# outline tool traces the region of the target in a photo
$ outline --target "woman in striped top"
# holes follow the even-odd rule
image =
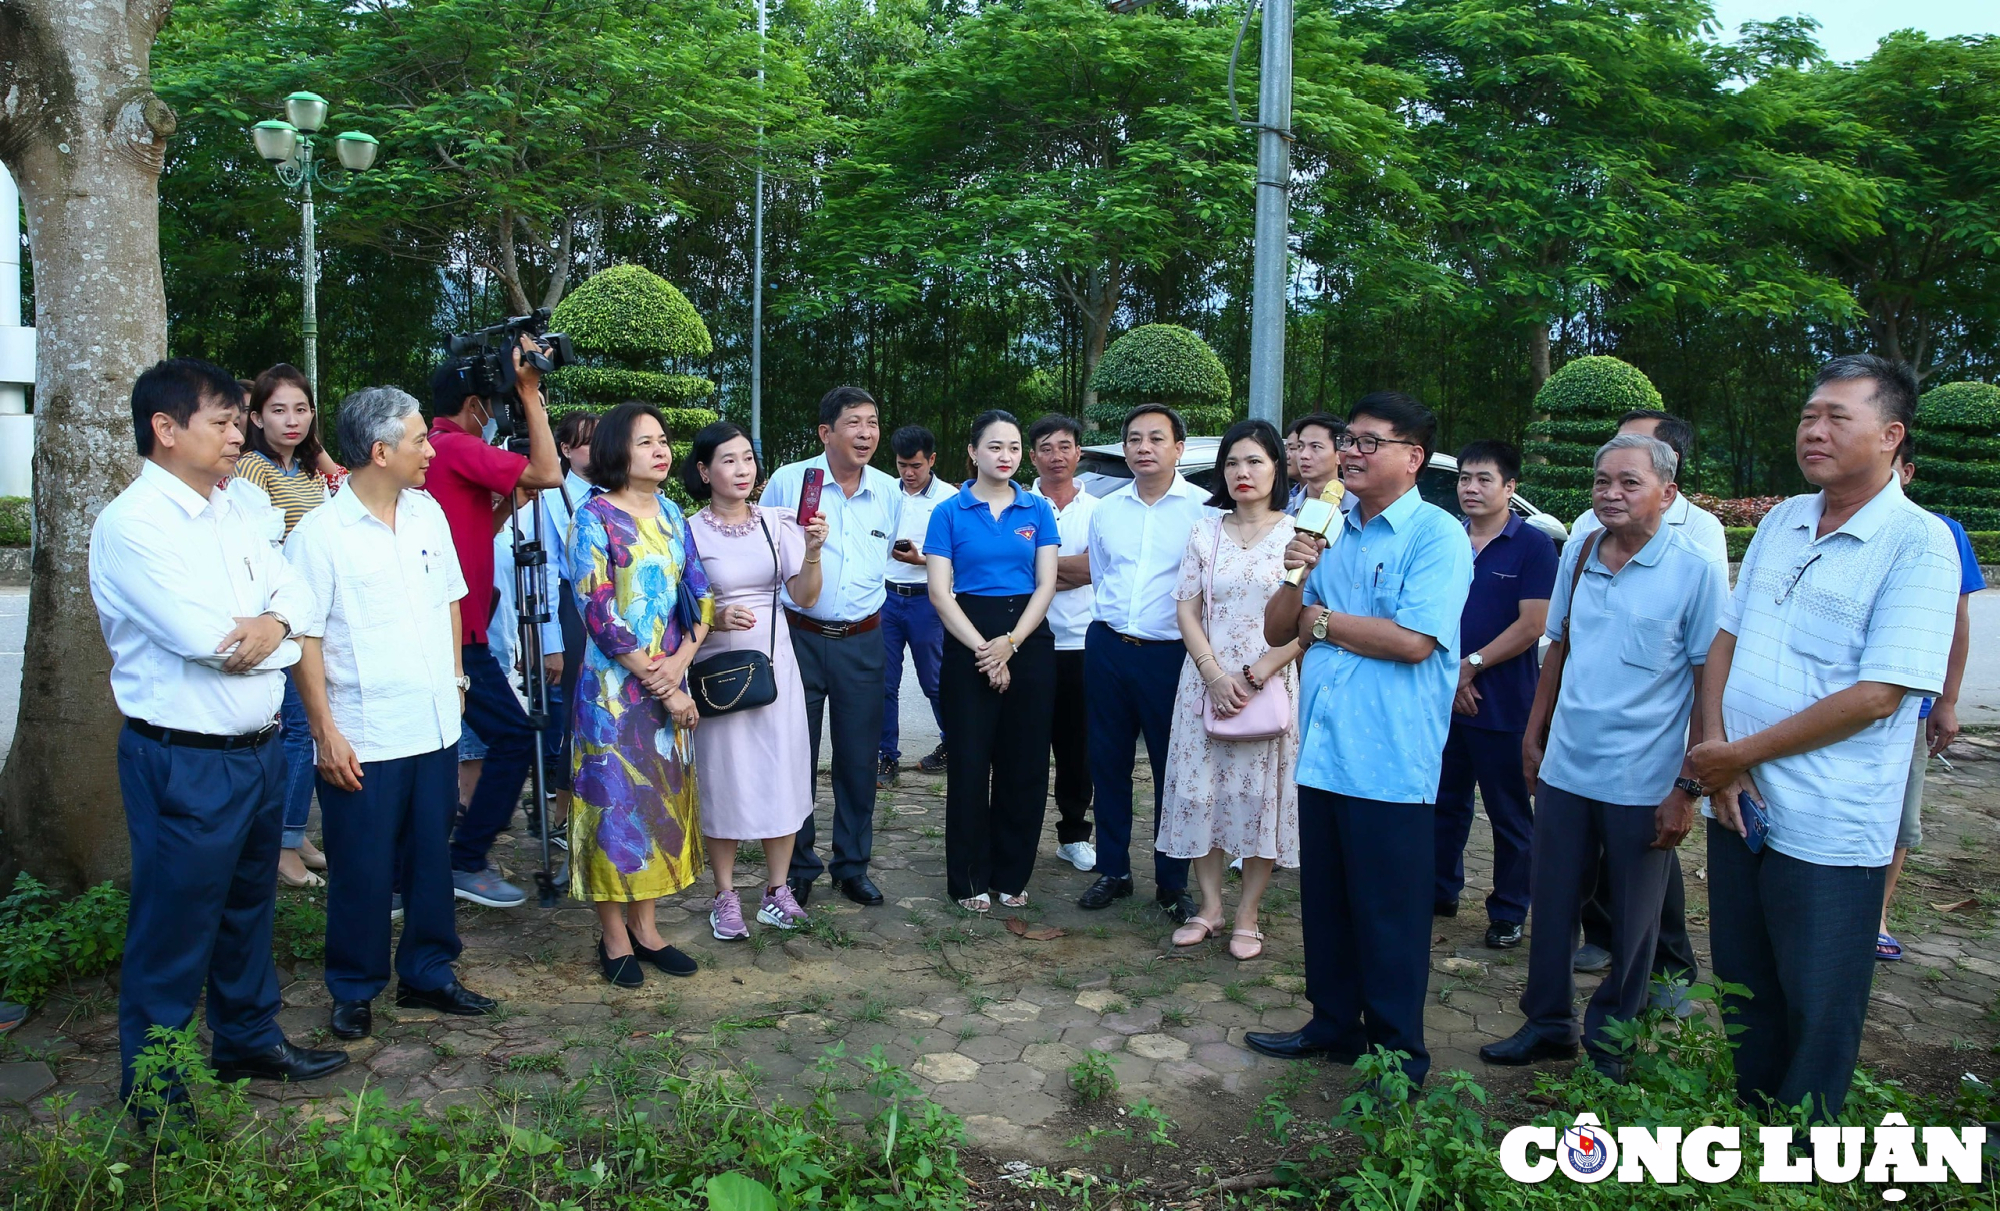
[[[250,392],[246,449],[236,464],[235,474],[263,489],[283,516],[282,536],[287,538],[302,516],[326,501],[329,480],[326,470],[336,468],[317,440],[312,387],[304,375],[292,365],[280,363],[257,377]],[[287,768],[279,878],[285,886],[318,887],[324,882],[316,872],[326,870],[325,858],[305,836],[313,796],[316,754],[299,694],[288,673],[280,720]]]

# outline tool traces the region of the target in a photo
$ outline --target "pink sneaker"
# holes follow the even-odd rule
[[[749,936],[738,894],[732,889],[717,895],[712,902],[710,921],[713,938],[719,940],[738,940]]]
[[[775,889],[766,891],[757,917],[761,923],[784,930],[795,929],[807,919],[807,913],[797,902],[789,885],[780,885]]]

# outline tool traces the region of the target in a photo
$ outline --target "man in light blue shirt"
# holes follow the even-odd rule
[[[786,594],[783,601],[805,691],[814,766],[820,749],[822,714],[832,716],[833,857],[825,864],[815,851],[816,823],[809,815],[797,836],[788,881],[799,904],[807,903],[813,883],[825,868],[842,894],[858,904],[881,905],[883,897],[868,875],[876,799],[876,752],[883,728],[885,647],[878,632],[886,594],[885,579],[898,529],[902,491],[896,479],[868,465],[881,439],[877,402],[861,387],[838,387],[821,399],[819,434],[825,452],[816,458],[778,468],[770,477],[759,503],[792,510],[800,503],[807,470],[817,470],[822,478],[818,512],[829,520],[829,536],[821,552],[823,588],[814,606],[802,609]]]
[[[1342,481],[1357,503],[1342,519],[1335,542],[1321,556],[1319,539],[1301,535],[1287,550],[1287,566],[1313,568],[1303,590],[1282,586],[1266,609],[1265,640],[1275,646],[1298,639],[1307,646],[1303,667],[1298,765],[1300,868],[1313,872],[1301,885],[1307,986],[1315,1017],[1299,1032],[1249,1034],[1245,1041],[1255,1050],[1287,1060],[1322,1054],[1348,1064],[1378,1045],[1402,1054],[1405,1074],[1420,1085],[1430,1066],[1422,1028],[1429,967],[1436,796],[1458,671],[1459,624],[1473,576],[1473,553],[1464,529],[1450,514],[1422,500],[1415,485],[1436,441],[1436,418],[1418,402],[1398,392],[1374,392],[1359,400],[1339,441]]]
[[[1603,533],[1569,543],[1551,597],[1546,636],[1552,643],[1522,742],[1524,773],[1537,784],[1530,899],[1534,937],[1528,983],[1519,1005],[1527,1021],[1513,1037],[1480,1049],[1486,1062],[1511,1066],[1575,1055],[1577,1043],[1572,956],[1584,898],[1590,894],[1601,859],[1611,923],[1611,968],[1588,1004],[1583,1040],[1600,1072],[1620,1081],[1625,1060],[1602,1031],[1607,1020],[1632,1020],[1645,1010],[1673,851],[1692,826],[1696,799],[1683,779],[1685,753],[1703,737],[1693,707],[1726,592],[1721,574],[1683,528],[1666,523],[1678,458],[1667,442],[1632,433],[1612,438],[1597,452],[1593,500]]]
[[[1801,416],[1794,447],[1802,474],[1821,491],[1787,500],[1765,517],[1746,555],[1710,655],[1702,697],[1705,742],[1689,752],[1694,778],[1710,789],[1715,820],[1707,828],[1714,969],[1717,978],[1744,986],[1751,996],[1722,998],[1741,1030],[1734,1038],[1738,1092],[1748,1103],[1806,1105],[1816,1120],[1840,1114],[1858,1056],[1875,964],[1874,943],[1922,696],[1942,692],[1961,581],[1953,542],[1943,522],[1902,496],[1893,461],[1915,415],[1917,383],[1909,366],[1870,355],[1849,355],[1823,366]],[[1739,798],[1760,804],[1769,829],[1752,850]]]

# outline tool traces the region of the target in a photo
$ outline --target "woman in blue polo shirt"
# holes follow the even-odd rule
[[[967,911],[987,912],[994,894],[1008,907],[1026,906],[1025,890],[1038,847],[1046,803],[1055,679],[1053,637],[1044,617],[1056,591],[1057,522],[1049,500],[1021,489],[1010,478],[1023,462],[1022,430],[1012,414],[994,409],[973,422],[969,451],[976,477],[933,510],[926,539],[929,596],[946,630],[938,696],[944,731],[952,740],[947,752],[946,867],[949,892]]]

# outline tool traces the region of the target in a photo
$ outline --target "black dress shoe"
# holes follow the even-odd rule
[[[1618,1085],[1626,1084],[1626,1065],[1624,1061],[1611,1056],[1591,1055],[1592,1067],[1609,1082]]]
[[[245,1079],[277,1081],[308,1081],[326,1076],[345,1066],[350,1060],[345,1051],[312,1049],[295,1046],[288,1041],[281,1041],[268,1049],[254,1055],[214,1061],[217,1079],[225,1084]]]
[[[1359,1058],[1355,1053],[1340,1053],[1331,1047],[1310,1042],[1303,1031],[1278,1033],[1252,1032],[1245,1035],[1245,1044],[1259,1053],[1276,1058],[1290,1060],[1313,1058],[1326,1058],[1336,1062],[1351,1065]]]
[[[1449,902],[1435,902],[1433,908],[1433,916],[1437,918],[1455,918],[1458,912],[1458,905],[1456,901]]]
[[[405,1008],[429,1008],[455,1016],[482,1016],[490,1013],[498,1006],[495,1000],[465,988],[453,979],[438,989],[421,990],[399,985],[396,1000],[397,1006]]]
[[[357,1040],[368,1037],[372,1030],[372,1017],[371,1002],[363,1000],[335,1001],[330,1014],[330,1032],[338,1038],[349,1040]]]
[[[696,974],[699,966],[694,959],[670,945],[655,950],[644,947],[634,940],[632,944],[635,956],[640,960],[649,963],[670,976],[687,977]]]
[[[1100,910],[1108,907],[1116,900],[1129,897],[1133,894],[1133,880],[1129,877],[1119,877],[1107,874],[1098,876],[1078,901],[1080,907],[1087,910]]]
[[[1162,889],[1156,893],[1156,903],[1166,916],[1177,925],[1186,923],[1188,919],[1196,914],[1197,906],[1188,891],[1183,889]]]
[[[806,906],[810,898],[813,886],[813,880],[791,877],[787,881],[796,901],[802,908]]]
[[[1481,1059],[1490,1064],[1506,1066],[1522,1066],[1546,1059],[1569,1059],[1576,1055],[1578,1048],[1575,1042],[1550,1039],[1538,1034],[1531,1025],[1525,1025],[1511,1037],[1503,1041],[1482,1046],[1479,1052]]]
[[[608,981],[621,988],[637,988],[643,984],[643,970],[635,954],[612,958],[607,955],[605,944],[600,936],[597,949],[602,974]]]
[[[851,901],[866,906],[878,906],[884,903],[883,894],[866,874],[837,880],[836,885],[841,893]]]
[[[1486,947],[1496,949],[1510,949],[1520,945],[1523,935],[1523,928],[1519,922],[1495,921],[1490,923],[1485,933],[1484,942]]]

